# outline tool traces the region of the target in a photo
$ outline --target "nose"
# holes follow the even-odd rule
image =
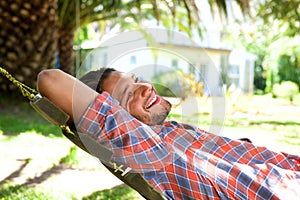
[[[136,86],[135,92],[142,97],[148,97],[151,93],[153,89],[153,85],[147,82],[143,82],[139,83],[136,83],[136,84],[135,88]]]

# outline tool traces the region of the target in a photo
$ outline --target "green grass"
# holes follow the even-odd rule
[[[10,136],[21,134],[21,133],[30,131],[47,136],[62,137],[60,129],[56,126],[50,123],[43,118],[23,99],[19,97],[2,97],[0,101],[0,133],[7,135],[12,135]]]
[[[38,189],[22,185],[17,185],[9,182],[0,186],[0,200],[46,200],[69,199],[79,199],[71,195],[67,196],[67,197],[62,195],[56,194],[52,192]],[[141,196],[137,192],[131,188],[125,185],[120,185],[111,189],[107,189],[100,191],[96,191],[91,194],[86,196],[81,199],[84,200],[140,200]]]
[[[101,190],[103,191],[97,191],[87,196],[82,198],[82,200],[140,200],[141,198],[141,196],[134,190],[128,186],[123,184],[111,189]]]
[[[76,156],[77,151],[77,147],[76,146],[72,146],[71,148],[70,146],[69,154],[68,154],[64,157],[60,159],[59,163],[62,164],[72,165],[76,165],[78,164],[78,160]]]
[[[0,186],[0,200],[55,200],[57,197],[54,196],[49,193],[32,188],[20,185],[15,185],[11,183],[7,183]]]

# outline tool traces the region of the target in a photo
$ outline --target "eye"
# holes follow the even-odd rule
[[[133,93],[130,91],[129,91],[127,95],[126,102],[125,103],[125,107],[127,107],[128,102],[131,97]]]
[[[132,75],[133,82],[135,83],[139,82],[140,79],[138,79],[140,78],[135,75]]]

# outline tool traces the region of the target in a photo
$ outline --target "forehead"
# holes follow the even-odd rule
[[[114,91],[117,89],[118,91],[122,90],[122,86],[123,88],[127,82],[131,80],[131,76],[122,72],[117,71],[113,71],[103,82],[102,85],[102,89],[110,93],[110,94],[114,94],[112,93],[117,91]]]

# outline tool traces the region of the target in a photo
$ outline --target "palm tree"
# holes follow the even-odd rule
[[[61,69],[73,75],[73,41],[75,31],[91,22],[98,21],[106,21],[117,18],[121,21],[128,16],[132,16],[138,23],[141,19],[154,18],[158,21],[162,21],[165,26],[176,25],[188,32],[190,27],[196,27],[199,21],[198,12],[198,7],[195,0],[91,0],[61,0],[27,1],[15,0],[11,3],[6,0],[0,0],[0,65],[4,65],[13,74],[20,80],[31,86],[35,87],[36,74],[41,70],[47,68],[54,68],[56,58],[59,58],[60,65]],[[226,15],[227,11],[227,7],[226,0],[209,0],[211,7],[219,9],[219,13]],[[246,12],[249,4],[248,0],[235,0],[241,7]],[[5,91],[10,90],[11,86],[3,81],[0,76],[0,89]],[[184,19],[187,23],[182,23]]]
[[[56,13],[57,7],[57,0],[31,1],[24,1],[18,0],[12,1],[0,0],[0,65],[3,66],[18,79],[27,83],[32,86],[36,78],[36,74],[42,69],[53,67],[55,63],[55,57],[57,46],[57,42],[58,37],[57,32],[57,22],[58,18]],[[10,91],[16,89],[0,76],[0,91]]]

